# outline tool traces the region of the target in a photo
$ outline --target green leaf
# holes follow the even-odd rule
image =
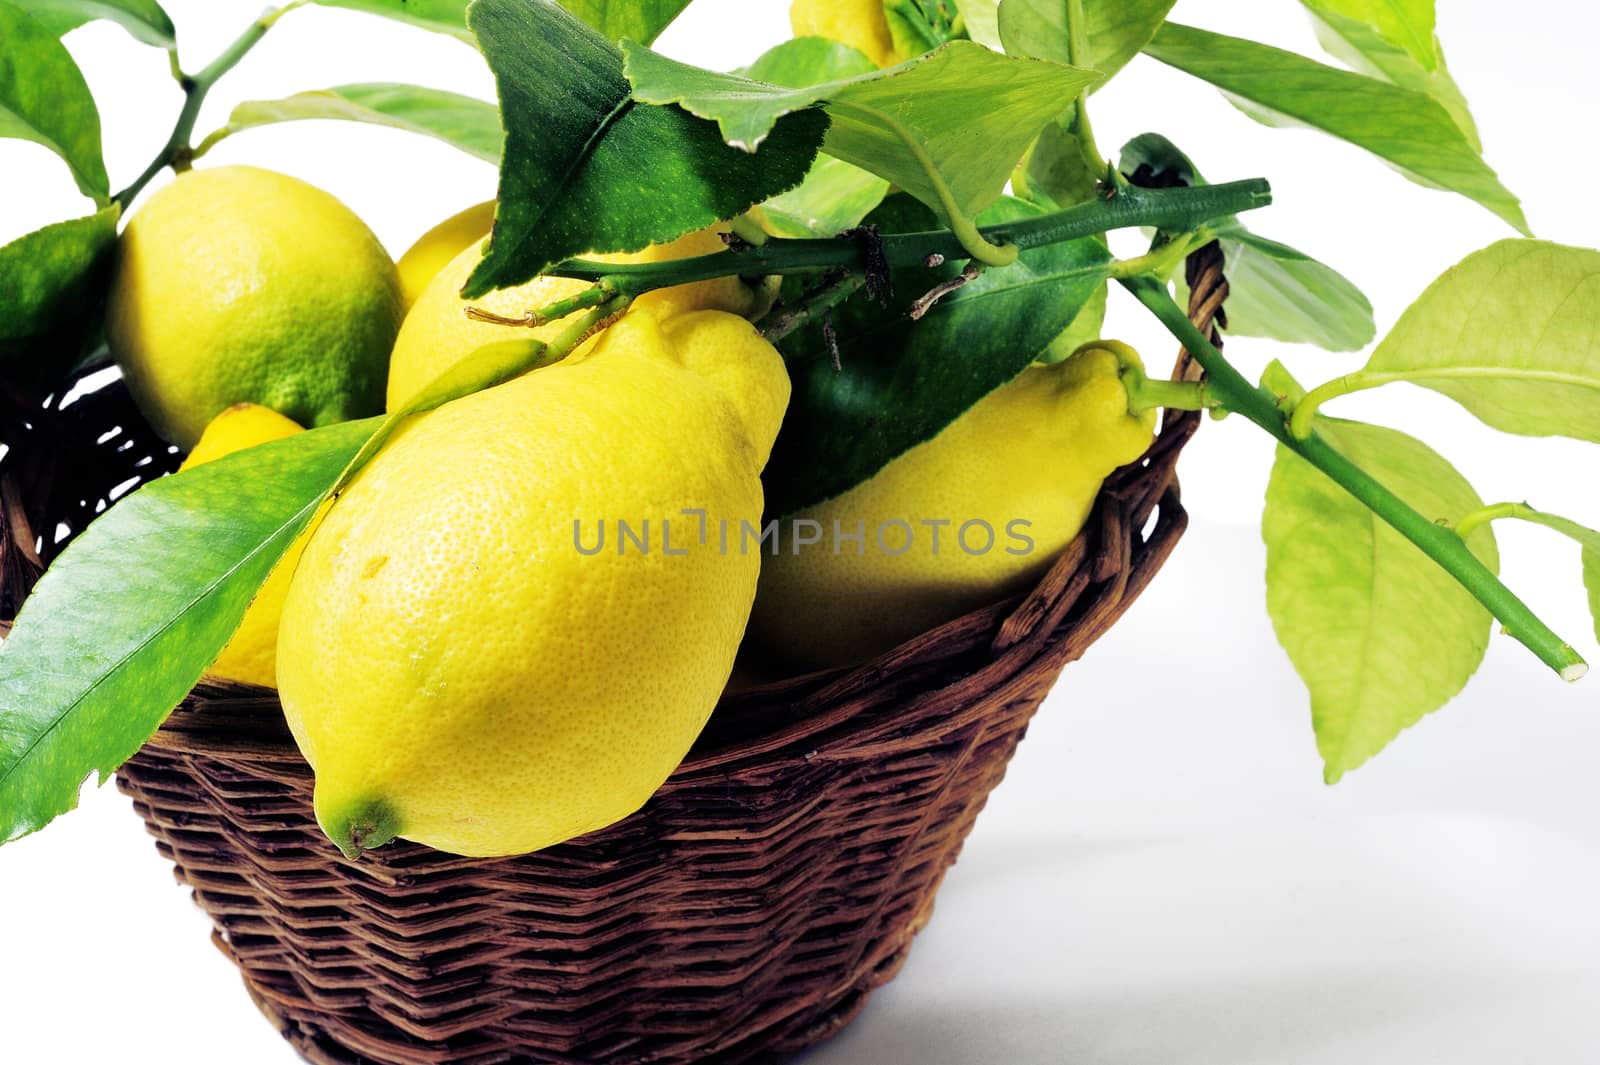
[[[1101,179],[1105,176],[1105,164],[1088,156],[1081,138],[1072,131],[1070,123],[1049,123],[1012,176],[1013,187],[1020,196],[1033,202],[1065,208],[1089,201],[1095,196]]]
[[[917,60],[882,71],[816,86],[788,88],[687,66],[635,45],[625,44],[628,75],[636,98],[657,104],[678,103],[696,115],[717,121],[728,143],[747,148],[758,145],[777,119],[824,103],[831,122],[823,148],[827,153],[875,173],[943,212],[941,185],[946,186],[957,211],[968,218],[998,198],[1016,162],[1037,134],[1093,76],[1087,72],[1038,61],[1003,57],[970,42],[957,41]]]
[[[465,293],[471,299],[493,289],[525,282],[560,260],[585,252],[635,251],[733,216],[801,182],[813,161],[826,128],[826,116],[816,112],[792,116],[777,125],[763,150],[753,155],[724,145],[715,126],[678,108],[649,106],[632,101],[619,50],[590,27],[549,0],[477,0],[471,11],[472,25],[496,75],[507,134],[496,222],[487,255],[467,282]]]
[[[1240,223],[1219,227],[1226,261],[1225,272],[1230,285],[1226,309],[1229,333],[1241,336],[1263,337],[1289,343],[1307,343],[1332,352],[1360,351],[1376,337],[1373,307],[1362,292],[1339,272],[1291,247],[1253,234]]]
[[[911,57],[919,56],[949,42],[966,36],[958,23],[958,13],[947,0],[883,0],[885,17],[897,55]]]
[[[1330,351],[1362,350],[1377,334],[1372,306],[1362,292],[1339,272],[1291,247],[1254,234],[1235,216],[1211,223],[1224,251],[1229,294],[1226,304],[1227,330],[1234,335],[1264,337],[1290,343],[1309,343]],[[1124,146],[1119,166],[1125,172],[1160,182],[1200,185],[1207,183],[1192,163],[1174,144],[1157,134],[1143,134]],[[1180,300],[1187,293],[1180,279]]]
[[[486,101],[442,90],[394,83],[364,83],[300,93],[281,100],[244,102],[235,108],[225,129],[207,139],[212,143],[224,136],[265,125],[302,120],[345,120],[385,126],[433,137],[490,163],[499,163],[503,136],[498,108]]]
[[[998,26],[998,0],[953,0],[970,39],[992,50],[1000,51],[1003,47]]]
[[[141,43],[168,49],[176,48],[176,30],[168,15],[155,0],[29,0],[27,11],[50,32],[58,36],[91,21],[103,19],[116,23]]]
[[[467,12],[470,0],[311,0],[322,6],[343,8],[394,19],[429,31],[443,33],[468,43],[473,43],[473,36],[467,24]]]
[[[1078,65],[1094,69],[1098,75],[1090,91],[1104,85],[1150,42],[1176,0],[1083,0],[1089,56],[1081,57]],[[1043,59],[1070,65],[1066,0],[1001,0],[998,15],[999,36],[1008,54]]]
[[[102,203],[109,199],[109,181],[102,156],[100,119],[96,105],[81,72],[55,33],[13,4],[0,0],[0,138],[28,139],[52,150],[66,162],[80,191]]]
[[[1458,693],[1481,663],[1490,635],[1490,614],[1458,582],[1375,514],[1299,456],[1280,446],[1268,485],[1262,529],[1267,548],[1268,608],[1280,641],[1311,694],[1313,722],[1328,784],[1364,763],[1405,730]],[[1316,426],[1329,443],[1425,515],[1451,521],[1483,505],[1476,492],[1445,459],[1418,440],[1392,429],[1321,418]],[[1469,547],[1492,571],[1498,571],[1498,550],[1486,525],[1469,536]]]
[[[563,6],[613,41],[628,39],[650,44],[688,5],[689,0],[560,0]]]
[[[84,353],[85,342],[97,327],[110,272],[120,210],[115,203],[90,216],[49,225],[0,248],[0,291],[6,295],[0,303],[0,366],[22,356],[35,356],[42,351],[74,361]],[[68,367],[24,366],[27,371],[68,369]]]
[[[780,343],[794,384],[790,406],[764,477],[769,514],[788,514],[848,490],[915,445],[932,437],[978,400],[1017,375],[1068,325],[1106,280],[1109,251],[1097,240],[1089,238],[1024,251],[1010,267],[984,270],[975,280],[943,299],[918,322],[906,317],[911,302],[958,270],[955,264],[895,272],[893,300],[886,310],[861,293],[834,310],[841,369],[836,373],[821,328],[802,329]],[[903,197],[893,197],[869,219],[887,232],[923,230],[931,219],[924,208],[907,211]],[[1043,212],[1019,200],[999,201],[979,220],[988,225]]]
[[[1487,424],[1505,432],[1531,436],[1564,436],[1600,443],[1600,251],[1531,240],[1505,240],[1473,254],[1438,278],[1404,314],[1369,359],[1363,374],[1391,375],[1449,396]]]
[[[1290,51],[1166,22],[1145,51],[1158,60],[1214,84],[1251,117],[1273,126],[1298,125],[1320,130],[1373,152],[1416,183],[1459,193],[1484,206],[1523,233],[1530,232],[1517,199],[1505,189],[1445,108],[1429,95],[1315,62]]]
[[[1369,34],[1390,49],[1404,52],[1414,64],[1425,72],[1432,72],[1440,67],[1440,55],[1435,34],[1436,19],[1435,0],[1301,0],[1318,16],[1328,16],[1364,27]]]
[[[761,205],[770,230],[782,237],[832,236],[858,224],[888,193],[890,183],[849,163],[827,156],[819,156],[802,183]],[[855,49],[820,37],[801,37],[776,46],[741,73],[756,80],[783,86],[798,87],[851,77],[877,69],[870,59]]]
[[[42,577],[0,649],[0,842],[37,829],[75,806],[80,785],[93,772],[103,780],[150,736],[200,677],[232,634],[261,582],[313,516],[324,494],[376,424],[374,419],[315,430],[227,456],[188,471],[152,482],[118,502],[78,537]]]
[[[1343,16],[1314,0],[1302,0],[1310,12],[1318,41],[1328,53],[1360,73],[1431,96],[1445,108],[1471,146],[1481,154],[1482,143],[1465,98],[1446,67],[1442,50],[1436,40],[1434,47],[1438,62],[1432,70],[1425,68],[1406,50],[1392,43],[1361,21]]]
[[[1582,552],[1582,572],[1589,608],[1594,621],[1596,637],[1600,639],[1600,551],[1585,547]]]

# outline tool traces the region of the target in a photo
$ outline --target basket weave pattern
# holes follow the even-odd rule
[[[216,928],[215,943],[237,963],[255,1000],[305,1058],[320,1065],[575,1065],[777,1061],[838,1031],[903,964],[913,935],[928,921],[936,889],[1056,676],[1119,618],[1171,551],[1185,526],[1172,467],[1197,418],[1169,417],[1148,456],[1109,479],[1086,529],[1031,593],[967,615],[863,666],[775,683],[726,697],[690,757],[641,812],[605,830],[524,858],[472,861],[401,842],[347,863],[314,824],[311,774],[292,743],[273,693],[238,685],[203,682],[117,780]],[[1191,260],[1192,318],[1209,331],[1227,289],[1213,248]]]

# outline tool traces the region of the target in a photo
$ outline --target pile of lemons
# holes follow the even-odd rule
[[[729,545],[725,530],[764,527],[762,472],[784,419],[791,386],[781,355],[752,324],[773,306],[777,280],[728,277],[649,292],[561,361],[407,419],[278,564],[210,672],[278,690],[292,732],[316,774],[316,815],[329,836],[351,857],[399,836],[468,856],[526,853],[614,823],[642,805],[682,760],[726,688],[737,657],[768,671],[831,668],[864,660],[966,611],[1027,587],[1080,530],[1108,472],[1140,455],[1152,439],[1152,416],[1131,416],[1119,373],[1136,355],[1113,343],[1093,344],[1059,365],[1033,367],[856,488],[794,517],[824,529],[949,514],[1001,526],[1026,517],[1031,550],[967,554],[925,542],[888,552],[782,540],[778,554]],[[364,223],[333,196],[286,175],[238,165],[189,171],[153,195],[126,227],[111,303],[107,338],[132,394],[157,431],[187,452],[186,468],[311,428],[402,409],[425,386],[484,345],[511,338],[553,339],[569,322],[513,329],[466,314],[468,307],[513,319],[586,289],[587,282],[548,276],[468,302],[459,295],[493,225],[494,203],[471,207],[428,232],[396,265]],[[716,226],[612,262],[661,261],[723,250]],[[846,37],[884,63],[894,60],[886,27]],[[797,30],[839,33],[804,4],[795,8]]]

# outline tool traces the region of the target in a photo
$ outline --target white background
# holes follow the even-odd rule
[[[1068,669],[981,822],[905,972],[848,1033],[808,1059],[816,1065],[1045,1065],[1593,1062],[1600,1051],[1600,838],[1594,758],[1600,747],[1600,680],[1564,687],[1515,644],[1498,638],[1468,692],[1333,790],[1321,785],[1305,697],[1265,621],[1257,518],[1271,452],[1261,433],[1237,420],[1205,426],[1181,467],[1194,527],[1153,589],[1085,661]],[[46,832],[0,850],[0,1061],[30,1065],[105,1059],[147,1065],[287,1065],[293,1057],[258,1015],[121,797],[107,787]],[[1095,100],[1094,121],[1105,150],[1148,128],[1173,134],[1213,180],[1268,174],[1278,202],[1250,224],[1346,270],[1374,299],[1381,332],[1441,269],[1510,231],[1465,199],[1412,186],[1360,152],[1309,132],[1271,131],[1244,118],[1209,88],[1143,58]],[[1600,246],[1592,43],[1600,39],[1600,6],[1584,0],[1442,3],[1440,34],[1496,166],[1542,238]],[[362,214],[396,254],[441,216],[493,195],[493,169],[426,140],[344,124],[297,125],[239,135],[209,159],[281,168],[332,190]],[[213,96],[198,131],[216,127],[234,102],[358,80],[409,80],[489,96],[493,86],[473,52],[449,40],[351,13],[313,9],[291,14]],[[1455,458],[1487,499],[1518,499],[1600,523],[1591,447],[1496,436],[1438,397],[1403,387],[1342,401],[1337,412],[1405,427]],[[160,55],[102,23],[68,38],[100,101],[114,186],[132,179],[163,139],[179,102]],[[699,0],[660,44],[669,53],[714,67],[735,67],[787,33],[783,0]],[[1593,650],[1572,546],[1531,527],[1500,529],[1507,578],[1570,639]],[[35,146],[0,140],[0,241],[85,210],[60,163]],[[1311,33],[1292,0],[1181,0],[1179,19],[1317,54]],[[191,69],[213,56],[258,9],[252,0],[168,0]],[[1239,339],[1228,350],[1250,376],[1275,355],[1310,382],[1356,367],[1360,360]],[[1158,364],[1173,346],[1125,301],[1115,304],[1110,332],[1135,342]]]

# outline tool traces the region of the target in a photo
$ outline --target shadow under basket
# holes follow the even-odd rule
[[[203,682],[118,775],[119,784],[216,927],[214,941],[239,967],[258,1006],[305,1058],[320,1065],[551,1065],[779,1061],[841,1029],[904,963],[913,937],[929,920],[936,889],[1058,673],[1118,620],[1169,554],[1186,524],[1172,468],[1198,417],[1169,416],[1148,455],[1110,477],[1084,531],[1031,592],[952,621],[863,666],[783,681],[725,697],[691,755],[641,811],[608,829],[522,858],[466,860],[402,841],[348,863],[318,829],[311,812],[312,774],[296,750],[271,691]],[[1210,332],[1226,291],[1214,245],[1190,260],[1193,320]],[[27,449],[17,446],[0,472],[4,551],[37,547],[19,532],[17,494]],[[0,573],[16,589],[16,567]]]

